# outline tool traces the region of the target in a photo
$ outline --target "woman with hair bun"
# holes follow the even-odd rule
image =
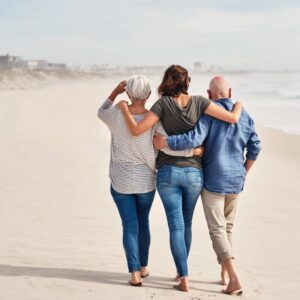
[[[176,279],[181,282],[173,287],[184,292],[189,291],[188,272],[188,267],[187,260],[191,246],[192,236],[192,220],[195,206],[203,186],[203,177],[201,161],[201,157],[197,156],[189,157],[180,157],[172,156],[160,151],[156,160],[157,176],[157,189],[163,203],[167,218],[170,235],[170,244],[171,250],[177,271]],[[188,93],[190,78],[187,70],[181,66],[177,65],[171,65],[165,72],[161,83],[158,88],[158,93],[161,98],[156,101],[142,121],[138,123],[135,121],[126,103],[122,102],[120,105],[131,133],[136,136],[141,134],[151,128],[160,121],[168,135],[177,135],[193,129],[198,120],[204,113],[229,123],[237,123],[240,117],[242,108],[241,103],[236,103],[233,111],[229,112],[221,108],[205,97],[199,96],[190,96]]]

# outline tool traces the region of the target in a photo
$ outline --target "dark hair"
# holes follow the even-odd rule
[[[175,97],[181,94],[181,93],[186,94],[188,94],[187,90],[189,85],[190,77],[189,77],[187,69],[186,69],[179,65],[171,65],[171,66],[167,68],[165,72],[161,83],[158,88],[158,94],[161,96],[171,96]]]

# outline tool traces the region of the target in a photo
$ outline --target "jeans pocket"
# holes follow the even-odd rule
[[[162,184],[170,184],[171,178],[171,168],[161,168],[163,169],[159,169],[157,173],[157,185]]]
[[[198,170],[186,170],[185,172],[187,179],[188,183],[191,184],[202,184],[203,182],[203,175],[202,171]]]

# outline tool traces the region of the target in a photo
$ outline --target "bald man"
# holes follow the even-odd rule
[[[234,266],[234,257],[232,247],[232,231],[236,212],[238,195],[243,189],[246,174],[257,158],[260,151],[260,143],[254,127],[254,122],[245,110],[243,109],[240,120],[237,124],[229,124],[205,115],[201,117],[193,130],[180,135],[169,136],[168,138],[156,137],[154,141],[155,146],[159,149],[165,147],[167,143],[171,149],[176,150],[195,148],[201,145],[205,146],[205,152],[203,157],[204,187],[201,195],[206,219],[211,239],[218,261],[222,266],[221,276],[223,285],[227,285],[223,292],[227,294],[242,294],[242,286]],[[208,93],[209,98],[228,111],[232,110],[234,104],[231,99],[231,89],[227,80],[221,76],[217,76],[210,81]],[[244,156],[244,150],[246,150],[246,156]],[[229,283],[226,282],[229,275]]]

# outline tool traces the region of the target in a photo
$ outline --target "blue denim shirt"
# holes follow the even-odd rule
[[[193,130],[180,135],[169,136],[167,140],[170,149],[179,150],[194,148],[201,145],[205,146],[205,152],[203,157],[204,187],[209,191],[222,194],[239,194],[243,189],[246,171],[244,166],[245,158],[251,160],[256,160],[261,149],[260,141],[255,130],[253,120],[243,108],[240,120],[237,124],[230,124],[205,115],[200,118]],[[232,112],[233,106],[231,99],[225,98],[214,101],[217,105],[221,106],[227,110]]]

